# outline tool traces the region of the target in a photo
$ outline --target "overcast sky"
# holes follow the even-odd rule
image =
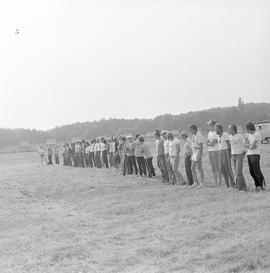
[[[204,0],[135,0],[7,0],[0,3],[0,127],[49,129],[55,126],[81,121],[91,121],[103,118],[151,118],[164,113],[179,113],[221,106],[236,105],[238,97],[242,97],[246,102],[270,102],[270,1],[252,0]],[[15,35],[16,27],[20,33]]]

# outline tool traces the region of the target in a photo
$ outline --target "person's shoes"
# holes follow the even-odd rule
[[[261,188],[260,187],[256,187],[255,191],[258,192],[260,192]]]
[[[195,183],[194,181],[192,185],[189,186],[192,188],[196,187],[197,185],[196,181]]]
[[[199,183],[199,186],[198,184],[197,189],[199,189],[203,187],[203,183]]]
[[[180,185],[186,185],[187,184],[184,180]]]

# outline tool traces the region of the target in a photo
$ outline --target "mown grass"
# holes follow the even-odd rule
[[[81,273],[92,272],[144,272],[148,273],[175,272],[197,272],[201,273],[214,272],[220,273],[231,272],[270,272],[270,198],[269,191],[258,193],[253,192],[253,183],[250,178],[245,163],[245,173],[250,190],[247,194],[223,187],[214,188],[207,157],[204,164],[208,186],[199,190],[189,188],[185,186],[170,186],[161,184],[157,179],[146,182],[135,177],[123,177],[113,170],[75,169],[59,166],[40,166],[38,155],[34,153],[16,154],[0,155],[0,238],[1,242],[0,255],[0,272],[6,273],[29,272]],[[270,172],[269,159],[270,147],[266,145],[262,160],[263,172],[268,179]]]

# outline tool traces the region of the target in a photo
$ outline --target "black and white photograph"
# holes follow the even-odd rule
[[[270,273],[270,17],[270,0],[8,0],[0,3],[0,257],[0,273]]]

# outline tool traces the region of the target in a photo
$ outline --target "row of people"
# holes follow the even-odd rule
[[[186,131],[182,131],[179,136],[184,142],[183,150],[187,183],[179,170],[180,158],[180,139],[173,135],[172,132],[156,130],[155,134],[156,144],[156,153],[157,165],[162,174],[162,182],[176,184],[187,184],[191,186],[201,188],[204,184],[204,173],[202,161],[204,149],[204,145],[206,144],[215,183],[216,186],[220,186],[223,178],[227,187],[235,187],[239,190],[247,190],[247,187],[243,172],[243,162],[245,154],[247,154],[248,162],[250,173],[255,182],[256,190],[265,189],[265,180],[260,168],[260,134],[255,130],[255,126],[252,122],[247,123],[246,127],[247,131],[246,138],[241,134],[237,132],[237,126],[233,124],[228,127],[228,133],[224,129],[223,125],[213,120],[208,121],[209,130],[207,142],[194,123],[188,127],[190,134]],[[134,138],[130,135],[104,139],[106,138],[94,139],[89,142],[65,143],[62,148],[63,162],[64,166],[107,168],[115,168],[120,169],[122,175],[130,175],[134,174],[143,177],[153,177],[156,175],[153,163],[153,158],[151,144],[146,141],[143,136],[137,135]],[[52,152],[55,156],[55,163],[59,164],[59,147],[56,145],[53,150],[48,151],[49,163],[52,164]],[[200,176],[198,180],[197,170]],[[232,168],[232,164],[234,168],[234,174]]]

